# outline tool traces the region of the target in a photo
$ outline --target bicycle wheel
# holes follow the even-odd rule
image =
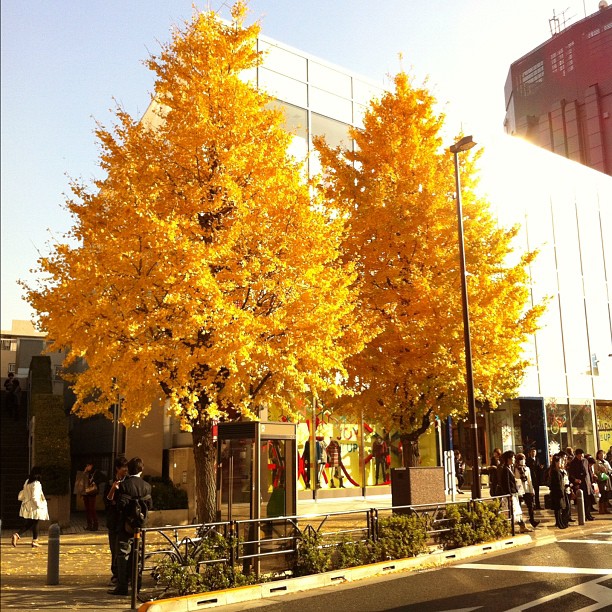
[[[143,571],[141,577],[141,582],[138,594],[138,601],[145,602],[173,596],[172,590],[170,586],[164,579],[162,575],[161,569],[165,563],[174,562],[179,560],[175,551],[163,550],[165,551],[153,551],[145,554]]]

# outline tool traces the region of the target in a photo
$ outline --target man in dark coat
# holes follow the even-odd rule
[[[588,520],[595,520],[591,513],[589,499],[593,492],[588,460],[584,456],[584,451],[579,448],[574,451],[574,456],[567,466],[567,471],[570,482],[576,492],[579,488],[583,493],[584,504],[585,510],[585,518]]]
[[[125,457],[121,456],[115,459],[113,479],[107,482],[103,495],[106,513],[106,523],[108,531],[109,542],[109,546],[111,554],[111,571],[112,575],[111,580],[112,585],[117,585],[117,564],[118,538],[120,523],[120,514],[117,508],[118,495],[116,500],[115,495],[117,487],[112,486],[116,483],[120,483],[127,476],[128,470],[128,462]]]
[[[536,511],[541,509],[539,493],[539,489],[542,482],[544,471],[544,466],[539,462],[536,448],[532,447],[528,452],[526,460],[526,464],[529,468],[531,473],[533,488],[534,486],[534,504]]]
[[[115,588],[107,592],[113,595],[128,595],[128,585],[131,573],[132,563],[136,561],[133,555],[135,534],[126,523],[128,509],[133,500],[140,499],[144,501],[149,509],[152,507],[151,485],[142,479],[143,463],[139,457],[134,457],[128,463],[128,475],[122,482],[115,482],[111,488],[117,501],[117,511],[119,515],[117,565],[117,584]]]

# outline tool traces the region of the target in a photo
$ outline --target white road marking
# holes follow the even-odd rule
[[[562,540],[558,540],[558,543],[571,543],[594,544],[612,544],[612,539],[611,541],[599,540],[590,540],[568,539],[564,539]]]
[[[556,566],[535,566],[491,564],[468,563],[464,564],[454,565],[453,568],[464,569],[496,570],[507,571],[532,572],[566,574],[599,575],[605,575],[612,574],[612,568],[584,568]]]
[[[594,603],[580,609],[579,612],[593,612],[597,610],[609,609],[612,604],[612,589],[598,584],[610,578],[606,576],[582,584],[576,585],[567,589],[539,599],[505,611],[506,612],[522,612],[531,608],[535,607],[562,597],[568,594],[577,593],[593,601]]]

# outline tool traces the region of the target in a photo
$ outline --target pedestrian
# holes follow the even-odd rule
[[[502,451],[500,448],[494,448],[493,453],[492,451],[491,459],[488,470],[489,490],[490,496],[495,496],[499,495],[498,488],[498,469],[500,465],[501,461]]]
[[[526,459],[526,466],[530,469],[534,492],[534,508],[537,510],[541,510],[539,488],[542,483],[544,474],[544,465],[538,460],[537,448],[533,447],[529,449]]]
[[[574,452],[572,448],[572,447],[567,446],[565,450],[565,463],[566,467],[567,467],[574,457]]]
[[[15,376],[13,372],[9,372],[7,378],[4,383],[4,387],[6,392],[6,404],[9,415],[18,421],[19,415],[21,389],[19,381]]]
[[[11,540],[12,546],[15,548],[22,535],[31,529],[33,538],[31,544],[33,548],[41,546],[39,539],[39,520],[49,520],[48,508],[46,499],[43,492],[41,481],[41,467],[33,467],[28,478],[24,483],[23,488],[18,497],[22,502],[19,515],[25,519],[25,525],[17,532],[13,533]]]
[[[596,463],[596,459],[590,454],[585,454],[585,458],[587,459],[590,480],[592,484],[592,490],[588,501],[591,514],[598,510],[595,506],[596,502],[596,494],[599,494],[599,489],[597,479],[594,472],[594,467]]]
[[[459,449],[455,449],[454,453],[455,473],[457,481],[457,493],[461,494],[463,493],[462,488],[464,484],[465,480],[465,462],[462,457],[461,453]]]
[[[565,511],[569,501],[566,496],[565,487],[564,476],[562,472],[562,464],[565,459],[558,454],[554,454],[551,460],[549,483],[550,498],[551,504],[551,508],[554,512],[555,518],[555,526],[560,529],[565,529],[569,526],[565,520]]]
[[[594,473],[596,477],[599,488],[600,495],[599,504],[599,514],[610,514],[608,507],[608,502],[612,496],[612,467],[608,461],[604,458],[604,451],[601,449],[596,452],[596,462],[594,466]]]
[[[570,481],[575,493],[579,490],[582,490],[585,510],[585,518],[590,521],[595,520],[591,513],[590,497],[593,491],[588,461],[584,456],[584,451],[580,448],[576,448],[573,459],[567,465],[567,471]]]
[[[531,471],[526,464],[526,456],[522,453],[517,453],[515,457],[515,477],[520,503],[524,502],[528,510],[529,520],[532,527],[536,528],[540,521],[536,520],[534,510],[534,489]]]
[[[131,574],[131,566],[135,560],[133,555],[135,534],[128,524],[128,514],[133,502],[140,499],[144,502],[149,509],[152,507],[151,490],[151,485],[142,479],[143,463],[139,457],[134,457],[128,461],[128,475],[121,481],[115,481],[110,489],[116,502],[119,519],[118,534],[117,573],[117,585],[107,592],[112,595],[128,595],[128,585]]]
[[[97,497],[100,485],[106,480],[106,476],[95,468],[93,460],[87,460],[84,470],[85,477],[84,480],[85,484],[82,493],[86,516],[87,524],[86,529],[90,531],[98,531],[99,526],[96,508]]]
[[[521,533],[533,531],[525,525],[519,500],[518,490],[514,470],[515,454],[511,449],[503,453],[501,459],[501,468],[498,473],[499,484],[502,495],[511,495],[512,510],[514,522],[519,525]]]
[[[382,472],[382,480],[383,484],[387,482],[387,458],[389,454],[389,451],[387,443],[378,433],[376,433],[373,440],[372,451],[375,461],[375,484],[378,485],[379,477],[379,473]]]
[[[606,461],[612,466],[612,447],[611,445],[605,457]]]
[[[113,479],[107,482],[103,495],[106,513],[106,524],[108,532],[109,546],[111,557],[111,585],[117,584],[117,561],[119,524],[120,518],[115,497],[115,493],[118,487],[113,487],[114,483],[121,483],[128,473],[127,460],[125,457],[121,456],[115,459],[114,466],[114,475]]]
[[[569,476],[567,470],[568,457],[565,451],[559,451],[560,461],[560,465],[559,463],[560,470],[563,480],[563,489],[566,502],[565,507],[562,511],[564,522],[567,526],[568,524],[576,521],[571,516],[572,501],[574,501],[576,497],[575,493],[571,485]]]

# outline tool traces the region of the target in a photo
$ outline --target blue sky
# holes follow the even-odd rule
[[[154,80],[142,61],[169,39],[171,27],[192,16],[192,0],[3,0],[1,6],[1,318],[1,329],[10,329],[12,319],[27,319],[33,315],[22,298],[16,279],[27,279],[40,253],[46,253],[48,241],[61,237],[71,224],[62,206],[70,177],[90,179],[97,174],[97,147],[93,132],[96,119],[109,126],[115,99],[135,117],[146,109]],[[574,22],[597,10],[597,0],[471,0],[427,2],[420,0],[250,0],[251,19],[261,19],[263,34],[381,83],[402,68],[412,73],[419,82],[426,78],[447,117],[448,140],[462,128],[482,144],[501,132],[504,115],[504,83],[511,63],[550,37],[549,19],[556,14]],[[212,8],[227,17],[229,3],[211,0],[194,4],[200,9]]]

